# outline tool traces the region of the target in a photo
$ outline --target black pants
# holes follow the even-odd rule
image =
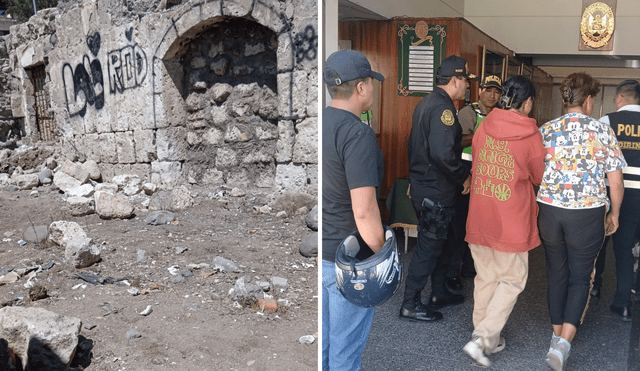
[[[581,322],[588,303],[591,280],[591,276],[597,256],[603,243],[605,232],[604,228],[605,206],[589,209],[566,209],[549,205],[544,203],[539,203],[540,208],[538,218],[539,233],[545,250],[548,282],[548,306],[552,324],[557,326],[567,322],[577,327]]]
[[[616,265],[616,278],[617,284],[616,293],[614,298],[613,305],[619,307],[623,307],[631,304],[631,289],[633,285],[633,267],[635,259],[632,254],[632,250],[638,238],[640,231],[640,191],[632,189],[625,191],[625,195],[621,207],[619,221],[619,228],[613,236],[613,247]],[[605,249],[610,237],[607,237],[604,244],[596,265],[596,276],[594,282],[594,288],[600,288],[602,284],[602,273],[605,263]],[[640,288],[640,278],[637,278],[636,288]]]
[[[434,239],[426,236],[426,232],[423,228],[423,220],[425,213],[416,207],[416,211],[419,217],[419,223],[417,244],[417,248],[411,259],[406,280],[406,288],[414,292],[419,292],[423,290],[430,275],[432,280],[432,295],[440,297],[450,295],[445,287],[445,274],[450,263],[454,245],[455,238],[450,226],[447,239]],[[445,209],[446,215],[453,215],[453,210]]]
[[[461,266],[464,274],[465,272],[470,273],[475,271],[473,260],[468,244],[465,240],[466,234],[466,224],[468,215],[470,198],[470,194],[465,195],[461,195],[462,187],[458,187],[458,196],[455,207],[455,214],[452,221],[452,229],[454,234],[455,240],[450,264],[446,272],[446,278],[454,278],[460,276]]]

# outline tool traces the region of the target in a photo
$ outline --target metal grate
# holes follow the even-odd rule
[[[35,102],[36,122],[40,135],[40,139],[46,141],[50,141],[54,139],[53,130],[54,132],[54,125],[53,118],[49,114],[50,108],[48,91],[44,88],[46,75],[44,64],[31,68],[29,70],[34,87]]]

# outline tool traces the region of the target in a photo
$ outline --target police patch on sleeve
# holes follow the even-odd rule
[[[454,119],[453,113],[448,109],[447,109],[442,113],[441,120],[444,124],[448,126],[452,126],[453,125],[455,120]]]

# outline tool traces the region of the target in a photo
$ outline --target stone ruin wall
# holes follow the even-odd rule
[[[19,129],[15,119],[13,117],[11,109],[11,88],[10,84],[11,80],[11,71],[9,55],[7,49],[6,44],[4,39],[0,37],[0,149],[4,148],[8,146],[15,145],[15,142],[19,135]]]
[[[113,9],[124,5],[117,0],[97,0],[41,11],[28,22],[14,27],[6,38],[12,76],[11,109],[13,118],[22,118],[24,135],[34,142],[38,140],[30,68],[44,64],[46,71],[45,88],[50,98],[50,114],[54,117],[56,138],[60,141],[63,156],[69,159],[94,160],[99,164],[104,181],[120,174],[137,174],[141,179],[166,187],[189,183],[202,186],[219,185],[246,188],[257,187],[317,194],[317,126],[317,2],[310,0],[238,0],[190,1],[165,9],[146,12],[142,17],[120,18]],[[5,103],[0,91],[0,116]]]

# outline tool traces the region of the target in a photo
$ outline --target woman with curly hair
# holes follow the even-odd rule
[[[546,359],[547,364],[554,370],[563,370],[569,357],[572,341],[587,309],[591,282],[595,261],[602,246],[605,235],[613,234],[618,227],[618,219],[624,191],[622,169],[626,165],[615,134],[609,125],[604,124],[589,116],[593,110],[595,96],[600,92],[600,82],[585,73],[574,73],[564,78],[560,87],[566,114],[543,125],[540,129],[546,151],[544,176],[537,197],[539,206],[538,225],[543,246],[545,250],[548,282],[548,305],[553,331],[551,343]],[[605,173],[610,186],[610,201],[607,196]]]

